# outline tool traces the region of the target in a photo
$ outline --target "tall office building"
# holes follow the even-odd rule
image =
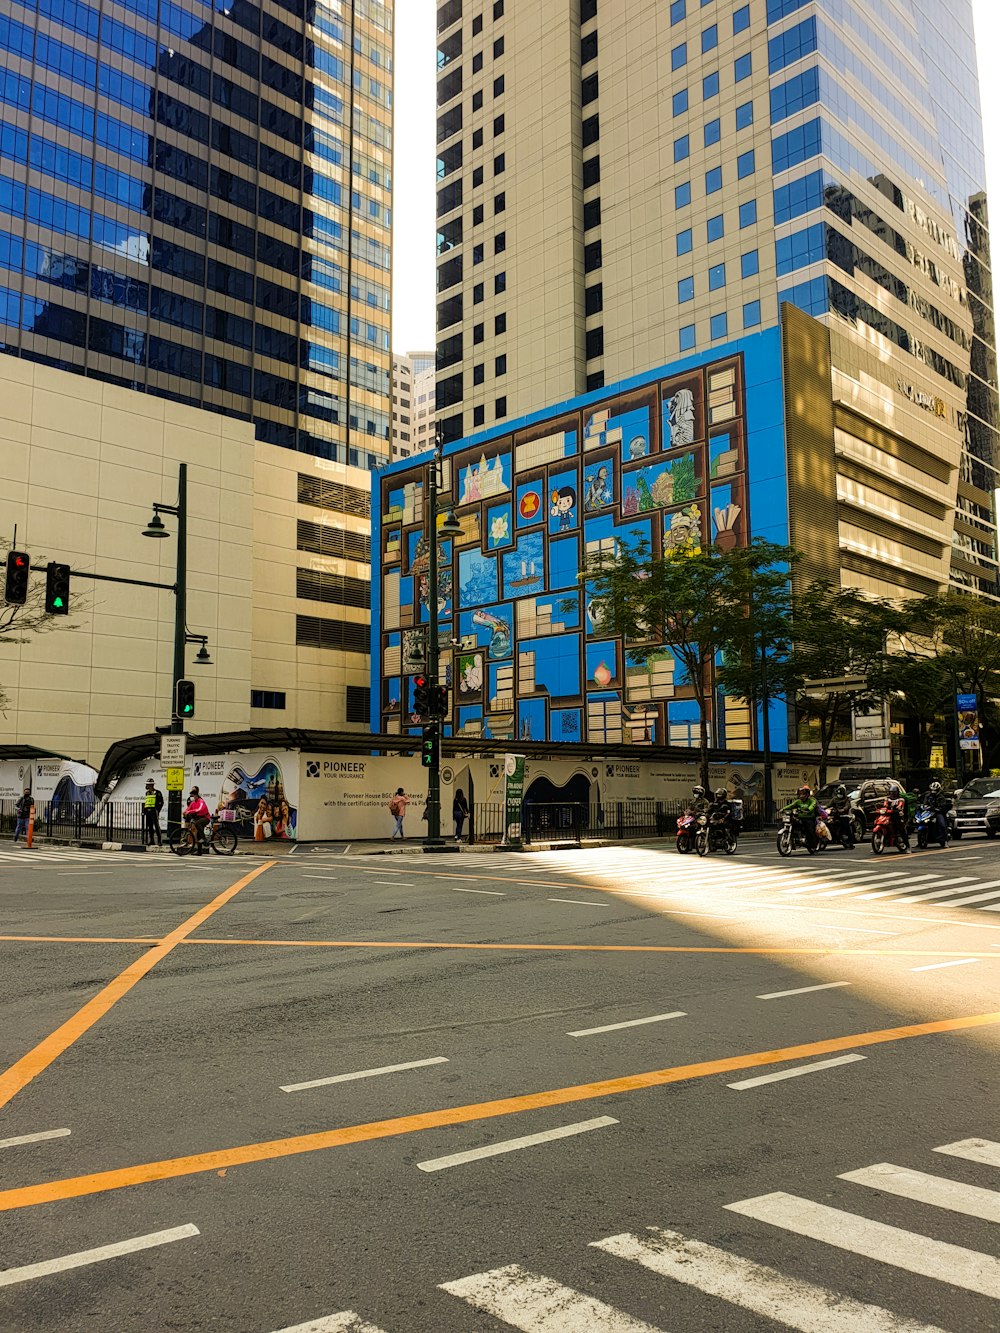
[[[389,286],[391,246],[392,0],[234,0],[224,5],[192,0],[15,0],[0,17],[3,116],[0,179],[0,344],[9,353],[254,422],[259,440],[366,468],[390,452]]]
[[[970,0],[661,0],[441,0],[438,6],[437,407],[444,440],[456,441],[655,370],[708,359],[739,340],[781,325],[790,537],[811,551],[813,567],[873,593],[904,598],[950,586],[997,595],[997,374],[981,120]]]
[[[404,354],[394,354],[392,358],[392,431],[391,452],[393,460],[421,453],[434,445],[435,403],[435,352],[412,352]]]

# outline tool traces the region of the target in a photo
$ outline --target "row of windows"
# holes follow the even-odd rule
[[[328,557],[337,557],[355,560],[366,564],[370,562],[370,538],[368,534],[352,532],[333,526],[299,518],[297,522],[297,550]]]
[[[734,80],[737,84],[749,78],[753,71],[752,54],[748,52],[736,58],[734,62]],[[685,42],[674,48],[671,53],[671,69],[675,72],[688,64],[688,54],[687,43]],[[707,49],[703,47],[703,51]]]
[[[756,171],[755,150],[751,149],[737,156],[737,179],[745,179]],[[673,160],[675,164],[690,158],[690,137],[686,135],[674,141],[673,148]],[[706,186],[708,194],[721,187],[721,167],[716,167],[706,175]],[[717,138],[708,140],[708,127],[706,127],[706,144],[718,142]],[[708,185],[709,179],[719,181],[713,186]],[[717,129],[717,121],[712,123]]]
[[[735,11],[732,16],[733,33],[736,34],[750,27],[750,7],[748,3]],[[688,0],[671,0],[670,7],[670,23],[672,27],[685,19],[688,13]],[[700,7],[705,7],[712,0],[700,0]],[[806,3],[806,0],[798,0],[799,4]],[[695,0],[691,0],[692,6]]]
[[[727,312],[721,312],[710,317],[709,322],[710,340],[714,343],[729,336],[729,321]],[[761,325],[761,304],[758,299],[743,305],[743,330],[748,331]],[[682,352],[694,350],[696,346],[696,325],[692,323],[681,327],[679,331],[679,350]]]
[[[371,581],[317,570],[298,568],[296,572],[296,596],[301,599],[318,601],[330,604],[369,609],[371,605]]]
[[[367,625],[324,618],[296,615],[296,645],[323,649],[366,654],[369,649],[369,629]]]
[[[707,219],[705,237],[706,243],[711,244],[722,239],[725,234],[725,216],[721,213]],[[678,257],[693,251],[693,228],[685,228],[675,234],[675,251]],[[750,200],[741,205],[739,209],[740,228],[743,229],[753,224],[756,220],[756,200]]]
[[[759,273],[759,251],[753,250],[742,254],[740,263],[741,278],[745,280]],[[710,267],[708,274],[708,286],[710,291],[724,289],[727,283],[726,266],[724,261]],[[677,282],[678,303],[683,304],[693,300],[695,296],[695,281],[693,276],[686,276]]]

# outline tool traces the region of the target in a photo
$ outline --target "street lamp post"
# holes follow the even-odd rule
[[[441,441],[439,434],[435,442],[434,454],[429,466],[427,493],[428,527],[428,601],[429,620],[427,640],[427,675],[433,714],[428,724],[433,731],[433,743],[428,766],[427,831],[425,846],[439,849],[443,844],[441,833],[440,752],[443,719],[437,707],[439,691],[439,637],[438,608],[439,580],[438,535],[453,537],[462,532],[462,526],[450,506],[439,528],[438,521],[438,496],[442,465]]]
[[[173,589],[175,606],[170,734],[184,734],[184,721],[177,713],[177,683],[185,678],[185,648],[188,643],[198,642],[201,646],[195,660],[200,665],[211,664],[211,659],[207,650],[207,636],[188,633],[186,622],[187,524],[187,463],[180,463],[178,478],[178,496],[176,504],[154,503],[152,516],[142,535],[152,538],[165,538],[171,535],[159,516],[164,513],[174,515],[177,520],[176,574]],[[172,832],[180,827],[181,817],[182,792],[168,791],[168,831]]]

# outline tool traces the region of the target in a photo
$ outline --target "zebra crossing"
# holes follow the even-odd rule
[[[668,1309],[680,1286],[699,1298],[697,1323],[667,1321],[670,1330],[728,1327],[737,1309],[802,1333],[950,1333],[945,1329],[813,1280],[841,1251],[860,1257],[852,1270],[862,1291],[876,1293],[884,1287],[887,1268],[939,1284],[954,1314],[948,1318],[951,1333],[970,1329],[969,1296],[1000,1301],[1000,1258],[939,1237],[953,1215],[1000,1223],[1000,1196],[989,1173],[1000,1167],[1000,1143],[973,1137],[933,1148],[944,1160],[926,1161],[927,1172],[882,1162],[842,1173],[836,1178],[858,1188],[845,1209],[781,1190],[721,1205],[731,1221],[723,1226],[727,1243],[722,1247],[664,1225],[650,1225],[641,1233],[621,1233],[586,1242],[586,1247],[666,1282],[652,1285],[635,1273],[629,1289],[647,1295],[648,1308]],[[631,1311],[605,1303],[596,1291],[580,1290],[517,1262],[437,1283],[438,1289],[474,1311],[524,1333],[665,1333]],[[353,1308],[289,1328],[281,1333],[401,1333],[403,1329],[386,1329]],[[757,1247],[763,1233],[786,1261],[800,1257],[811,1278],[802,1279],[738,1253],[743,1238]],[[919,1231],[868,1217],[875,1194],[891,1218],[897,1198],[923,1206]],[[955,1178],[956,1159],[977,1166],[985,1183],[972,1185]],[[587,1263],[588,1285],[599,1288],[602,1269]],[[741,1218],[747,1225],[734,1236],[731,1220]],[[819,1242],[825,1257],[817,1261],[815,1247],[801,1242]],[[582,1263],[586,1251],[582,1241],[575,1257]],[[560,1268],[575,1256],[560,1256]],[[1000,1327],[992,1321],[975,1327]]]
[[[776,853],[772,864],[719,856],[703,859],[693,855],[681,856],[670,850],[618,847],[564,853],[542,852],[512,857],[485,855],[475,857],[475,868],[507,875],[518,873],[525,878],[548,875],[578,876],[581,880],[633,896],[639,893],[668,897],[675,893],[713,893],[720,897],[767,892],[780,899],[786,894],[791,902],[875,902],[889,904],[922,904],[946,908],[966,907],[1000,913],[1000,857],[988,853],[967,860],[962,853],[935,853],[925,858],[843,859],[836,850],[814,858],[779,861]]]
[[[37,846],[30,848],[20,846],[0,850],[0,870],[13,867],[20,869],[48,867],[81,863],[106,865],[135,863],[131,856],[117,852],[47,846]]]

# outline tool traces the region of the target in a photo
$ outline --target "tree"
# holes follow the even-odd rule
[[[29,642],[33,636],[50,631],[56,628],[73,629],[78,627],[78,623],[67,617],[58,617],[47,614],[45,610],[45,583],[42,577],[35,575],[29,582],[27,601],[22,605],[10,605],[0,600],[0,648],[8,644],[21,644]],[[0,565],[5,567],[8,550],[12,549],[10,543],[0,542]],[[0,712],[5,712],[11,701],[0,684]],[[74,596],[76,610],[84,609],[87,604]]]
[[[948,710],[952,686],[948,673],[934,655],[920,655],[903,651],[888,654],[879,671],[879,678],[884,687],[884,695],[901,701],[916,724],[918,736],[918,757],[920,767],[926,768],[930,766],[934,724],[940,716]]]
[[[591,605],[603,630],[623,635],[630,660],[647,662],[668,646],[683,667],[698,709],[700,775],[702,784],[709,787],[710,709],[716,664],[724,654],[735,659],[750,659],[754,637],[764,632],[771,642],[782,641],[787,634],[789,567],[797,555],[789,548],[758,540],[747,547],[724,551],[714,547],[680,548],[654,560],[647,543],[624,544],[590,558],[580,577],[592,588]]]

